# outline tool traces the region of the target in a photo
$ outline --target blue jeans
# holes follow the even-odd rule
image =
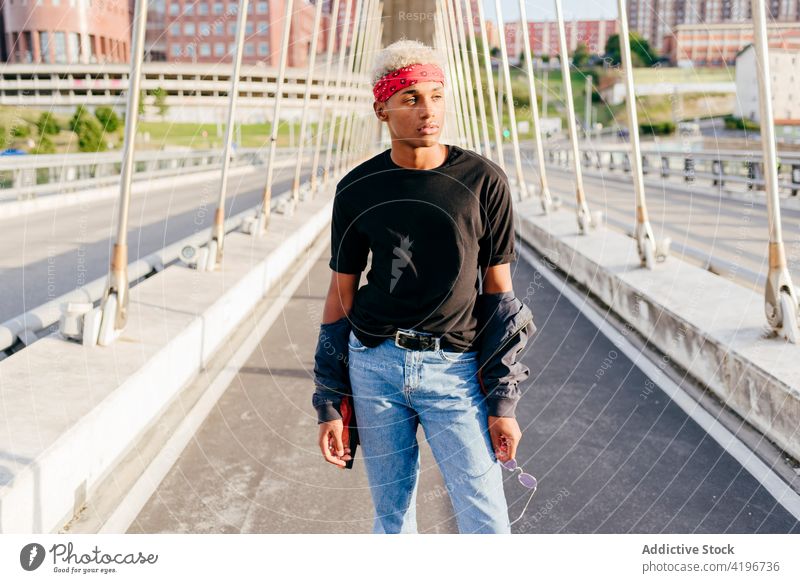
[[[375,511],[373,533],[417,533],[416,505],[419,464],[419,448],[416,436],[418,423],[422,424],[428,442],[443,476],[461,533],[510,533],[508,510],[503,487],[502,469],[495,456],[488,431],[487,406],[477,377],[478,355],[476,351],[462,353],[443,350],[416,351],[398,347],[392,337],[374,348],[363,345],[351,330],[349,338],[349,372],[361,447]]]

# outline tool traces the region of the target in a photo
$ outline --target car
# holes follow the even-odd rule
[[[2,151],[0,151],[0,156],[9,156],[22,155],[26,155],[28,154],[24,151],[19,149],[13,148],[9,148]]]

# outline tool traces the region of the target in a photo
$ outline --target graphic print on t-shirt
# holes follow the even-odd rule
[[[411,250],[412,242],[409,236],[402,235],[387,226],[387,230],[396,238],[396,243],[393,247],[394,258],[391,264],[391,279],[389,291],[392,292],[398,280],[408,267],[413,271],[415,276],[417,276],[417,270],[412,261],[412,254]]]

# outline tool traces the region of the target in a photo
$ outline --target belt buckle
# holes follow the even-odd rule
[[[440,338],[428,333],[415,332],[403,329],[397,329],[395,336],[395,344],[399,347],[412,350],[438,350],[440,347]],[[403,338],[408,339],[404,345]]]

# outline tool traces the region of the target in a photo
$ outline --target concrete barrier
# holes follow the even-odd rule
[[[0,533],[45,533],[58,531],[92,496],[96,488],[187,384],[201,372],[213,354],[259,301],[330,222],[333,189],[299,205],[293,216],[272,214],[267,236],[257,239],[239,232],[226,236],[225,257],[220,271],[200,272],[175,264],[131,289],[127,330],[111,346],[86,348],[53,334],[0,362],[0,388],[3,396],[4,422],[0,427]]]
[[[672,256],[652,270],[641,268],[635,240],[602,226],[582,236],[578,235],[575,213],[562,210],[543,216],[538,200],[530,199],[515,205],[520,235],[556,266],[587,288],[595,296],[663,353],[668,360],[659,364],[662,368],[672,361],[713,392],[729,407],[794,458],[800,459],[800,346],[790,344],[773,333],[766,324],[763,296]]]

